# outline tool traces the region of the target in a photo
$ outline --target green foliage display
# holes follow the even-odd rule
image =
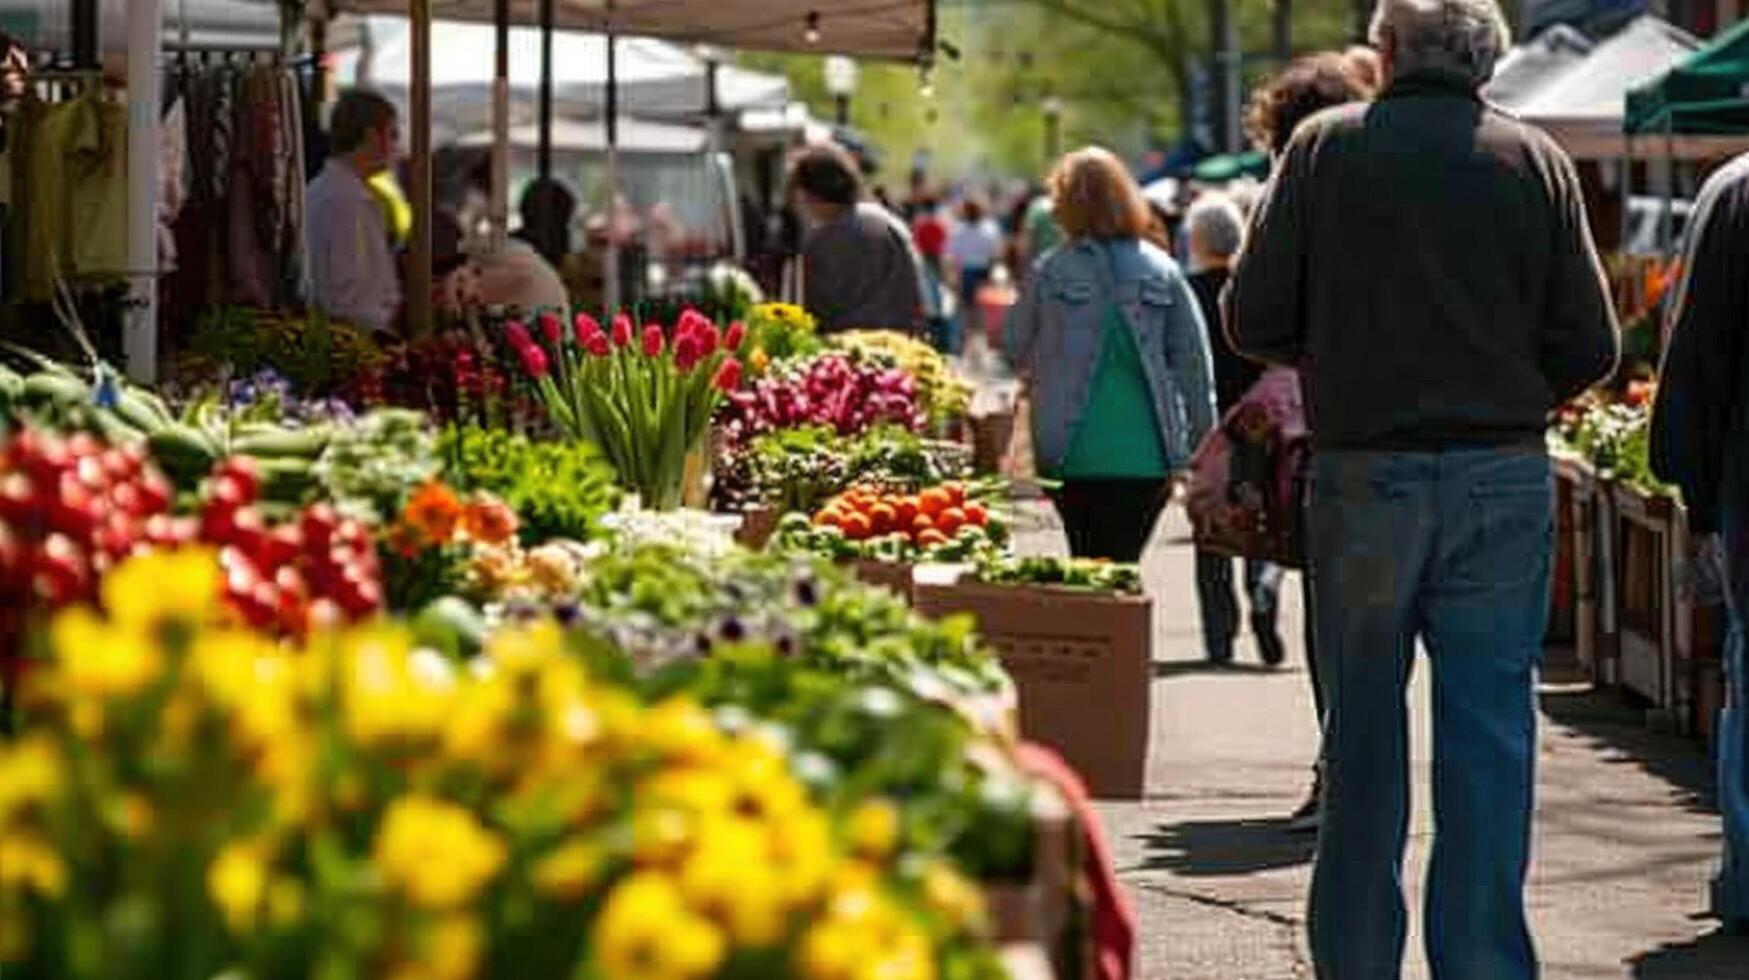
[[[618,505],[620,493],[614,481],[614,472],[595,446],[586,442],[558,442],[538,441],[501,429],[454,425],[443,432],[438,445],[446,477],[459,490],[489,492],[506,502],[521,517],[520,536],[524,544],[534,545],[556,538],[587,540],[598,532],[600,519]]]

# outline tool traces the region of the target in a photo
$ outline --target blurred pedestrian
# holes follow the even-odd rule
[[[917,250],[924,261],[937,276],[941,275],[948,239],[948,228],[940,213],[940,205],[937,198],[926,194],[915,205],[915,216],[912,220],[912,233]]]
[[[397,109],[386,98],[372,91],[353,89],[342,93],[329,116],[332,152],[319,176],[306,187],[306,242],[309,259],[312,306],[331,317],[372,332],[389,332],[397,318],[402,298],[399,274],[391,242],[392,227],[369,182],[389,172],[398,154],[400,133]]]
[[[1689,230],[1683,282],[1678,290],[1672,335],[1661,370],[1652,416],[1650,451],[1656,476],[1681,488],[1691,530],[1707,544],[1697,561],[1722,567],[1729,620],[1724,671],[1729,690],[1717,729],[1717,797],[1724,819],[1724,862],[1713,888],[1713,911],[1733,933],[1749,931],[1749,713],[1749,662],[1746,658],[1744,624],[1749,612],[1749,414],[1745,414],[1749,377],[1745,372],[1743,327],[1749,319],[1749,157],[1744,155],[1714,175],[1702,189]]]
[[[1187,215],[1189,281],[1208,329],[1218,413],[1223,419],[1262,375],[1262,365],[1238,355],[1223,332],[1219,298],[1229,280],[1232,257],[1239,251],[1245,224],[1239,209],[1223,195],[1209,194],[1193,203]],[[1229,555],[1199,550],[1196,557],[1196,578],[1207,660],[1218,665],[1232,662],[1239,623],[1239,605],[1234,595],[1233,560]],[[1257,643],[1260,660],[1274,667],[1285,661],[1286,650],[1277,628],[1278,597],[1284,570],[1268,561],[1248,558],[1242,561],[1251,631]]]
[[[1234,269],[1227,327],[1242,354],[1301,368],[1315,443],[1308,543],[1326,715],[1324,803],[1307,921],[1316,974],[1326,980],[1393,980],[1401,975],[1407,920],[1400,872],[1409,818],[1409,740],[1405,690],[1420,640],[1433,670],[1433,838],[1424,930],[1433,980],[1533,980],[1539,972],[1522,898],[1529,857],[1536,748],[1535,675],[1546,625],[1552,537],[1551,475],[1543,439],[1550,410],[1612,370],[1618,348],[1614,316],[1573,163],[1548,136],[1487,106],[1478,92],[1509,45],[1509,31],[1495,0],[1381,0],[1371,28],[1387,87],[1375,103],[1328,110],[1303,123],[1286,145]]]
[[[538,178],[527,186],[519,200],[518,208],[521,225],[514,237],[529,245],[553,267],[562,265],[572,246],[572,230],[578,206],[577,196],[559,179]]]
[[[988,214],[981,200],[969,196],[961,204],[959,220],[949,233],[946,249],[946,258],[952,279],[957,285],[958,310],[957,327],[944,347],[948,353],[957,353],[962,349],[967,333],[979,322],[978,294],[988,280],[1002,252],[1003,236],[997,223]]]
[[[789,186],[810,226],[802,246],[804,305],[815,315],[823,333],[859,328],[889,329],[915,334],[921,322],[924,299],[920,262],[907,227],[888,210],[864,198],[863,184],[856,162],[845,150],[827,143],[804,148],[792,161]]]
[[[1347,56],[1328,51],[1303,57],[1261,86],[1253,96],[1246,125],[1255,144],[1270,155],[1273,164],[1278,166],[1294,133],[1304,121],[1322,111],[1372,98],[1377,89],[1363,84]],[[1314,706],[1322,731],[1326,710],[1325,692],[1321,684],[1316,622],[1316,605],[1311,596],[1309,581],[1315,572],[1307,568],[1301,575],[1305,628],[1307,671]],[[1321,816],[1322,788],[1322,754],[1321,750],[1309,794],[1289,817],[1289,829],[1303,833],[1317,829]],[[1241,184],[1229,191],[1240,210],[1250,213],[1256,208],[1255,184]]]
[[[1066,155],[1049,178],[1056,218],[1069,239],[1038,266],[1009,317],[1007,343],[1010,358],[1030,387],[1035,452],[1041,474],[1061,481],[1052,495],[1075,556],[1138,562],[1171,495],[1171,480],[1186,469],[1193,449],[1214,423],[1214,395],[1206,332],[1195,298],[1176,261],[1146,240],[1148,208],[1124,164],[1104,148],[1089,147]]]

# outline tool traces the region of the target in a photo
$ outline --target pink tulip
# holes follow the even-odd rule
[[[533,345],[533,340],[526,327],[519,321],[510,321],[505,328],[505,333],[513,348],[519,350]]]
[[[730,325],[725,334],[723,343],[726,349],[732,352],[739,352],[745,339],[746,333],[745,325],[739,321]]]
[[[676,339],[699,332],[713,326],[710,321],[695,309],[687,308],[680,316],[675,328]]]
[[[658,357],[663,353],[665,341],[664,334],[661,327],[656,325],[650,325],[645,328],[642,340],[642,349],[644,354],[649,357]]]
[[[614,318],[612,328],[612,341],[614,346],[622,348],[631,344],[633,336],[633,323],[630,317],[624,314],[620,314]]]

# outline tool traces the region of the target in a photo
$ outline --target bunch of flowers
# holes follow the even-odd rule
[[[704,978],[999,977],[982,925],[978,892],[944,861],[901,862],[892,805],[872,802],[836,820],[812,800],[773,733],[726,721],[686,694],[654,700],[591,676],[551,624],[498,634],[479,669],[461,673],[415,648],[406,632],[385,624],[334,634],[296,651],[214,623],[217,563],[190,555],[138,559],[105,582],[106,616],[78,607],[54,622],[51,663],[27,691],[23,736],[0,747],[0,959],[25,976],[279,976]]]
[[[540,441],[502,429],[469,425],[448,427],[438,441],[446,480],[459,489],[488,492],[504,500],[520,517],[522,543],[533,544],[557,538],[587,540],[598,533],[601,519],[617,505],[619,494],[612,469],[593,445],[582,442]]]
[[[833,336],[833,343],[863,361],[901,370],[915,379],[920,403],[928,415],[931,425],[939,429],[965,417],[971,409],[973,386],[952,368],[946,357],[930,345],[901,333],[888,330],[854,330]]]
[[[670,334],[657,324],[646,325],[640,333],[626,314],[615,319],[609,332],[587,314],[579,315],[569,329],[557,316],[543,315],[534,334],[516,322],[505,329],[526,376],[533,381],[552,423],[570,438],[598,445],[618,473],[621,483],[637,493],[645,505],[665,511],[680,506],[689,458],[701,450],[712,416],[724,395],[740,388],[743,368],[738,356],[746,329],[737,323],[725,331],[693,310],[682,314]]]
[[[1590,462],[1601,476],[1618,480],[1651,495],[1675,496],[1676,489],[1662,482],[1652,473],[1650,457],[1650,390],[1639,392],[1636,402],[1592,403],[1571,425],[1569,439],[1573,450]]]
[[[348,402],[338,398],[305,398],[298,395],[289,379],[273,368],[264,368],[249,377],[233,380],[225,387],[224,404],[238,421],[257,420],[295,425],[350,423],[356,414]]]
[[[223,307],[208,312],[198,323],[190,347],[193,353],[213,367],[250,374],[270,367],[286,377],[300,394],[319,395],[335,391],[347,380],[376,367],[384,359],[382,350],[363,330],[316,313],[305,316],[241,307]]]
[[[816,335],[817,325],[815,319],[801,306],[783,303],[763,303],[753,307],[747,317],[749,365],[754,375],[763,375],[774,365],[780,365],[791,360],[817,354],[825,345]]]
[[[927,421],[927,413],[919,402],[916,381],[902,370],[855,363],[844,354],[833,352],[775,371],[729,398],[717,420],[729,442],[737,445],[764,433],[792,428],[816,426],[829,428],[841,436],[854,435],[878,426],[890,425],[921,432]]]
[[[512,508],[494,495],[478,491],[464,497],[445,483],[433,480],[418,488],[386,535],[388,564],[387,587],[392,607],[402,609],[419,608],[442,596],[460,590],[481,602],[499,601],[528,590],[541,597],[558,595],[575,586],[577,570],[568,559],[570,551],[553,542],[526,553],[518,542],[519,518]]]

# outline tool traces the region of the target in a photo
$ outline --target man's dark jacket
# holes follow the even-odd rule
[[[1620,350],[1614,315],[1571,160],[1543,133],[1484,104],[1466,83],[1439,76],[1415,76],[1394,82],[1376,103],[1341,106],[1307,120],[1293,138],[1257,211],[1228,296],[1228,328],[1235,347],[1250,357],[1302,368],[1310,422],[1318,448],[1405,451],[1540,444],[1552,409],[1610,372]]]
[[[1676,312],[1653,409],[1650,447],[1653,470],[1660,478],[1681,487],[1693,529],[1704,533],[1718,530],[1721,493],[1729,489],[1740,501],[1749,490],[1749,404],[1749,347],[1744,338],[1749,329],[1749,155],[1744,155],[1714,175],[1702,190],[1689,230],[1683,282],[1677,294]]]

